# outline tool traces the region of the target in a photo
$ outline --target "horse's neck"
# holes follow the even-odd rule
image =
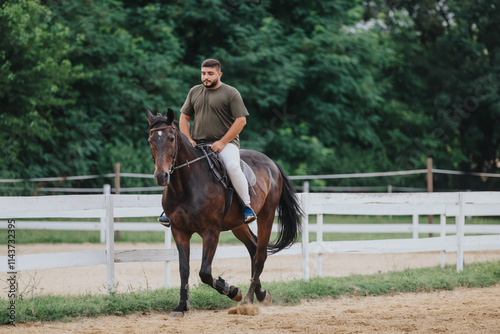
[[[183,135],[181,135],[181,142],[180,140],[178,155],[179,155],[178,159],[177,164],[180,165],[188,161],[191,161],[201,156],[202,155],[200,151],[194,147],[192,145],[187,138]]]
[[[195,180],[202,180],[205,175],[210,175],[205,170],[203,162],[203,159],[197,161],[193,161],[203,155],[201,151],[192,146],[190,142],[182,136],[183,140],[180,143],[178,150],[178,155],[176,161],[176,165],[179,166],[188,163],[190,164],[175,170],[173,176],[171,186],[173,191],[178,194],[190,193],[192,191],[197,191],[193,185]]]

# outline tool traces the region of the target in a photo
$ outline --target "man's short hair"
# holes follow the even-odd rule
[[[202,67],[207,67],[216,68],[216,69],[219,73],[221,69],[221,65],[219,61],[215,59],[206,59],[202,64],[201,68]]]

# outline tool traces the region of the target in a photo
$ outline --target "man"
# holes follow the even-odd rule
[[[189,140],[193,146],[200,144],[209,145],[214,152],[218,152],[236,191],[244,203],[243,217],[244,223],[249,223],[257,218],[255,213],[251,207],[248,184],[240,166],[239,139],[239,134],[246,124],[246,118],[249,114],[239,93],[235,88],[223,83],[220,79],[222,75],[220,62],[214,59],[207,59],[201,65],[201,78],[202,84],[192,87],[181,110],[181,114],[179,122],[179,129]],[[158,220],[163,223],[168,223],[168,217],[162,216]],[[191,130],[190,122],[193,118],[193,125]]]

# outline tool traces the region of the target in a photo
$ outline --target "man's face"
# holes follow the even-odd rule
[[[201,70],[201,78],[203,85],[207,88],[212,88],[216,86],[219,82],[219,79],[222,74],[222,72],[216,71],[218,70],[214,67],[202,67]]]

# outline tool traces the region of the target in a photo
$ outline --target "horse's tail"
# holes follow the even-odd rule
[[[301,232],[301,221],[299,217],[303,214],[294,186],[282,168],[282,167],[276,164],[281,174],[282,180],[282,190],[278,207],[278,222],[280,229],[277,239],[267,247],[270,254],[273,254],[292,245],[297,239],[298,234]]]

